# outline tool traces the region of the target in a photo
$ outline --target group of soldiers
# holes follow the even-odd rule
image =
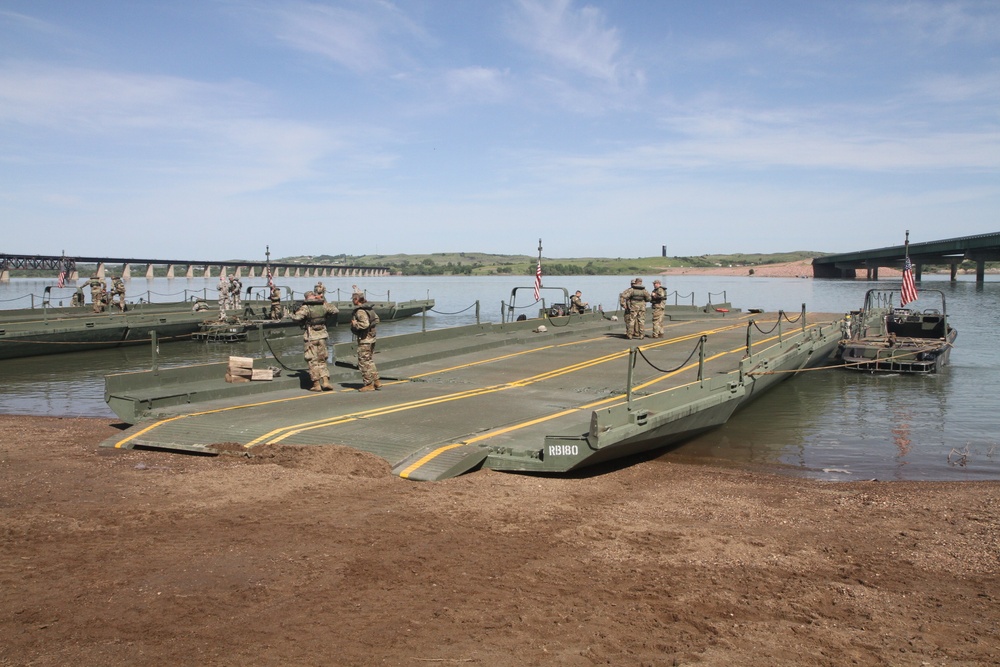
[[[126,288],[123,280],[119,275],[111,274],[110,278],[112,282],[110,291],[105,281],[95,271],[90,279],[77,288],[71,300],[71,305],[75,307],[81,307],[85,305],[85,299],[83,289],[84,284],[90,287],[93,313],[100,313],[114,306],[121,312],[125,312],[126,306],[125,302]]]
[[[334,389],[329,380],[327,341],[329,337],[326,323],[328,317],[336,317],[340,310],[325,299],[325,288],[320,281],[313,290],[306,292],[304,302],[290,315],[291,319],[300,323],[304,330],[303,335],[306,359],[312,384],[310,391],[330,391]],[[373,391],[381,388],[382,384],[373,358],[376,344],[376,326],[380,321],[379,316],[367,302],[364,294],[354,285],[352,300],[354,308],[350,324],[352,333],[357,338],[357,359],[363,382],[358,391]]]
[[[220,320],[225,320],[227,309],[232,309],[238,311],[242,308],[242,301],[241,297],[242,283],[238,277],[234,274],[228,277],[222,274],[217,287],[218,293],[218,299],[220,314]]]
[[[659,279],[654,280],[652,290],[647,292],[640,277],[631,281],[630,287],[622,292],[619,296],[619,306],[623,310],[626,335],[627,339],[644,339],[644,334],[646,307],[647,302],[652,304],[652,329],[651,338],[662,338],[665,303],[667,295],[666,290]]]

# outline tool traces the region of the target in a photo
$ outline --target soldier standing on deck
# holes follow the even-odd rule
[[[641,278],[635,278],[631,283],[630,287],[621,293],[619,298],[620,306],[623,310],[626,330],[626,337],[630,339],[642,339],[644,334],[646,302],[650,301],[650,296],[643,286]]]
[[[357,337],[357,347],[358,367],[362,374],[363,385],[358,391],[369,391],[380,389],[381,384],[376,366],[373,359],[376,336],[376,326],[381,319],[367,303],[364,294],[356,292],[352,296],[352,302],[355,307],[352,315],[351,326],[352,333]]]
[[[229,299],[229,284],[224,273],[220,275],[219,283],[217,287],[218,291],[218,300],[220,315],[220,320],[225,320]]]
[[[323,301],[312,291],[305,293],[305,302],[290,316],[292,320],[300,322],[304,330],[304,355],[308,365],[310,377],[312,381],[311,391],[333,391],[329,380],[327,340],[329,336],[326,324],[327,316],[334,316],[339,312],[335,305]]]
[[[314,287],[314,291],[318,298],[324,301],[326,300],[325,297],[326,288],[322,281],[318,281]]]
[[[280,320],[282,316],[281,299],[281,291],[279,287],[272,284],[270,292],[270,303],[271,305],[270,316],[272,320]]]
[[[230,303],[235,310],[239,311],[242,307],[241,295],[242,287],[242,282],[234,273],[230,278]]]
[[[112,274],[112,296],[111,301],[114,305],[116,303],[120,311],[124,313],[125,307],[125,303],[126,287],[121,277]]]
[[[570,312],[581,314],[585,313],[588,303],[582,301],[582,292],[578,289],[571,298],[571,305]]]
[[[103,293],[105,290],[104,281],[100,279],[97,272],[94,272],[89,282],[91,293],[93,313],[98,313],[102,312],[104,308]]]
[[[650,294],[652,306],[652,338],[663,338],[663,323],[666,297],[667,293],[660,280],[656,279],[653,283],[654,287]]]

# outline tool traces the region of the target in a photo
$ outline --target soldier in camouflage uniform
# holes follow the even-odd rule
[[[381,383],[373,358],[376,339],[376,326],[381,319],[367,303],[364,295],[356,292],[352,296],[352,302],[355,307],[352,315],[351,326],[352,333],[358,338],[357,347],[358,367],[362,374],[363,385],[358,391],[369,391],[380,389]]]
[[[326,290],[325,286],[322,281],[318,281],[314,287],[314,292],[320,299],[325,301],[325,294]]]
[[[571,305],[570,312],[581,314],[585,313],[588,303],[582,301],[582,292],[578,289],[571,298]]]
[[[218,292],[218,302],[220,314],[220,320],[226,320],[226,311],[229,304],[229,297],[230,293],[229,288],[229,284],[224,273],[221,274],[217,288]]]
[[[103,293],[105,290],[104,282],[98,275],[95,271],[89,282],[91,293],[93,313],[101,313],[104,309]]]
[[[279,287],[272,285],[269,298],[271,306],[270,314],[271,320],[280,320],[282,316],[281,297],[281,291]]]
[[[643,286],[641,278],[636,278],[631,282],[631,286],[620,294],[619,300],[620,306],[623,310],[626,330],[626,337],[630,339],[642,339],[644,334],[646,302],[650,301],[650,296]]]
[[[237,311],[241,310],[242,306],[241,296],[242,286],[242,282],[234,273],[230,278],[229,292],[230,296],[229,297],[230,305]]]
[[[327,316],[337,315],[338,309],[333,304],[327,303],[319,299],[314,292],[310,291],[305,294],[305,302],[290,316],[292,320],[300,322],[304,329],[304,355],[308,364],[310,377],[313,382],[310,391],[333,391],[329,379],[327,341],[329,337],[326,325]]]
[[[111,303],[117,305],[120,311],[124,312],[125,308],[125,303],[126,287],[121,277],[112,274],[112,292]]]
[[[652,307],[652,338],[663,338],[663,324],[666,298],[667,294],[665,289],[662,285],[661,281],[658,279],[653,282],[654,287],[650,294]]]

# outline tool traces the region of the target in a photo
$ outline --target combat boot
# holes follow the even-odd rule
[[[380,380],[376,379],[373,384],[374,388],[377,390],[381,388],[382,384]]]
[[[315,380],[317,381],[314,381],[312,387],[310,387],[310,391],[312,391],[319,392],[323,390],[321,383],[319,380]]]
[[[375,386],[373,385],[365,385],[358,389],[361,392],[373,391],[375,390]]]
[[[321,389],[324,391],[333,391],[334,387],[330,383],[329,378],[325,377],[321,379]]]

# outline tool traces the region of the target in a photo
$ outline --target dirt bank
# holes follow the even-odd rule
[[[252,459],[98,450],[96,444],[115,430],[107,421],[1,416],[0,421],[0,591],[0,665],[680,665],[983,665],[1000,663],[1000,483],[823,483],[684,464],[676,453],[577,478],[521,476],[484,471],[441,483],[415,483],[393,478],[382,460],[337,447],[265,449]]]

